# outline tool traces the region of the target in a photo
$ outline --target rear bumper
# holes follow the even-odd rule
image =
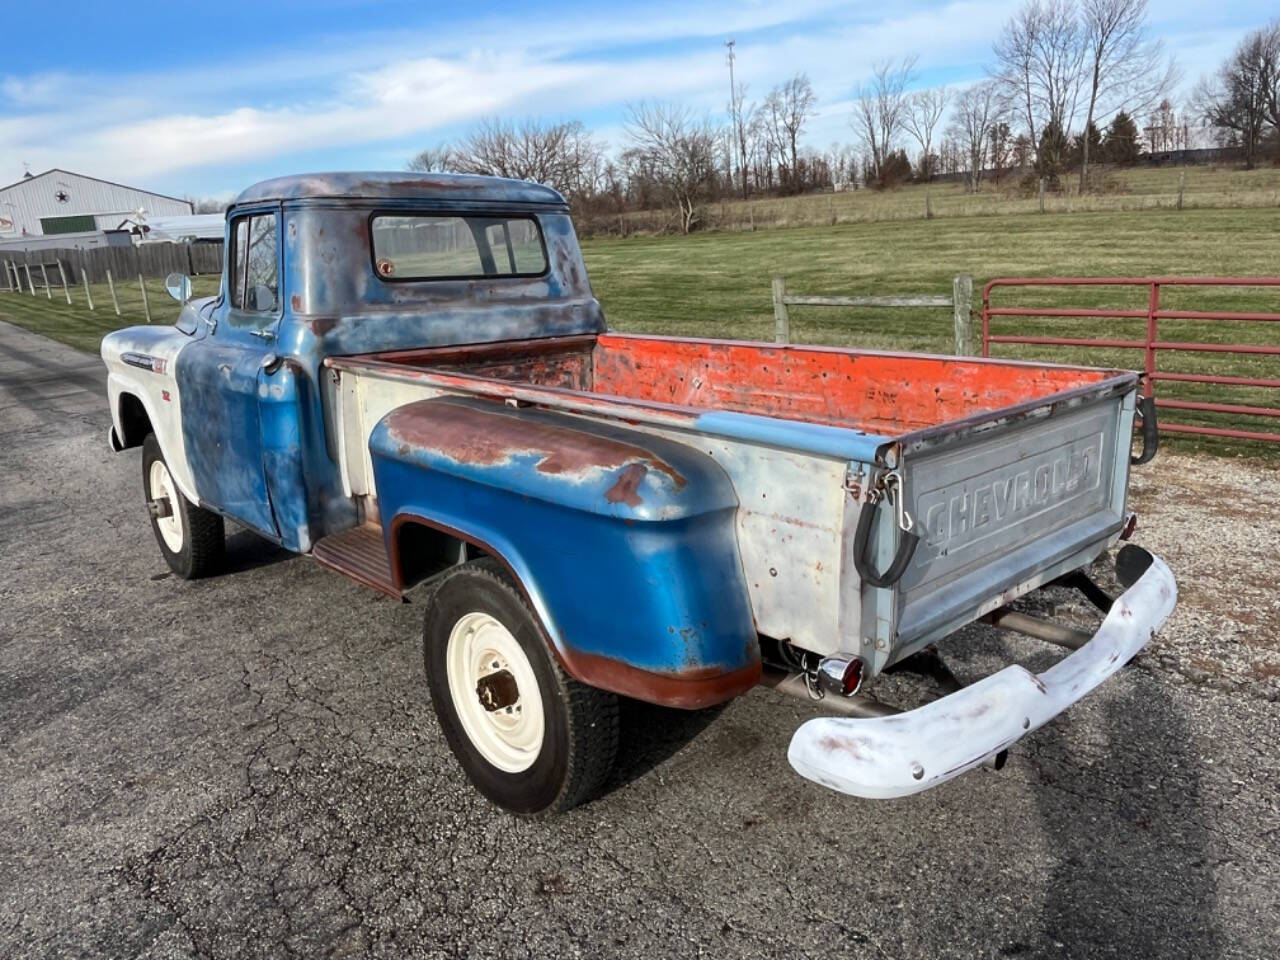
[[[794,734],[787,756],[794,769],[808,779],[849,795],[877,799],[906,796],[928,789],[969,770],[1057,716],[1117,671],[1144,647],[1174,609],[1178,592],[1172,573],[1163,561],[1155,557],[1147,571],[1120,597],[1089,642],[1038,676],[1016,664],[961,690],[909,712],[878,718],[818,718],[803,724]]]

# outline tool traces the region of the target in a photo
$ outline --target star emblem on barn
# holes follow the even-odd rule
[[[67,203],[70,199],[70,194],[65,190],[60,189],[55,192],[55,198],[60,203]]]

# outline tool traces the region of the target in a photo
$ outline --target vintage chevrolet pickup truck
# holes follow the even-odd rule
[[[1079,699],[1133,658],[1173,610],[1177,588],[1166,564],[1129,544],[1115,558],[1124,595],[1111,598],[1081,572],[1134,529],[1126,501],[1129,466],[1155,453],[1155,415],[1132,372],[1001,361],[609,333],[590,287],[565,201],[550,188],[493,178],[395,173],[292,176],[250,186],[229,209],[220,295],[192,302],[187,277],[168,281],[182,308],[174,327],[133,327],[104,338],[114,450],[141,447],[144,495],[162,555],[181,578],[214,573],[224,547],[224,517],[396,599],[411,593],[426,602],[423,653],[429,695],[450,746],[473,784],[496,804],[523,815],[562,811],[591,797],[608,779],[617,749],[619,695],[686,709],[723,703],[763,682],[830,708],[795,731],[788,756],[797,772],[831,788],[866,798],[906,796],[1003,757],[1008,746]],[[1040,675],[1014,664],[962,689],[938,658],[935,643],[979,618],[1074,650]],[[1009,604],[1052,581],[1077,586],[1106,614],[1095,633],[1030,616]],[[944,694],[905,711],[873,698],[864,689],[882,670],[924,664]],[[1130,458],[1137,417],[1142,416],[1142,453]]]

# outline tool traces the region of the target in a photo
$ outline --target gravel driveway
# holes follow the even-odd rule
[[[102,368],[96,359],[0,323],[0,942],[2,957],[676,957],[1275,956],[1280,914],[1280,603],[1275,585],[1280,526],[1280,472],[1274,464],[1163,455],[1135,478],[1140,541],[1166,557],[1181,580],[1182,605],[1152,650],[1076,708],[1019,744],[1002,773],[980,770],[913,799],[875,803],[839,796],[794,776],[784,756],[791,731],[810,714],[807,705],[758,690],[721,710],[689,715],[629,704],[621,767],[607,796],[555,821],[526,823],[495,812],[468,787],[442,741],[427,699],[419,651],[420,605],[398,605],[240,531],[229,536],[230,572],[208,581],[181,583],[167,574],[141,505],[139,453],[108,454]],[[972,680],[1011,659],[1042,670],[1056,653],[976,626],[950,644],[955,672]]]

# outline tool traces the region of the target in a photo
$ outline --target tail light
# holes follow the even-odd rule
[[[855,657],[850,659],[833,657],[821,659],[818,667],[819,683],[823,690],[846,697],[854,695],[859,689],[863,681],[865,664],[861,658]]]

